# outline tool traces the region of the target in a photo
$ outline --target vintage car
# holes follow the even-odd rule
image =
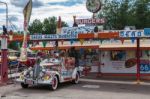
[[[56,90],[58,86],[59,83],[69,82],[68,81],[72,82],[76,84],[79,82],[80,74],[80,72],[79,67],[75,67],[75,59],[71,57],[67,57],[67,58],[62,57],[60,58],[51,58],[45,59],[38,64],[38,61],[37,64],[33,67],[31,67],[21,73],[19,79],[18,77],[17,82],[20,82],[23,89],[24,88],[28,88],[29,85],[48,85],[52,90]]]

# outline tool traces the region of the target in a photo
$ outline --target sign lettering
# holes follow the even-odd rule
[[[105,19],[104,18],[100,19],[96,18],[94,19],[76,19],[76,23],[79,24],[104,24],[105,23]]]
[[[132,30],[128,31],[124,30],[126,31],[120,31],[120,37],[125,37],[123,38],[130,37],[146,37],[146,36],[142,30],[137,31],[139,30]],[[150,35],[149,34],[149,36],[150,36]]]
[[[49,40],[62,39],[76,39],[77,37],[77,35],[75,34],[48,34],[46,35],[30,35],[30,40]]]

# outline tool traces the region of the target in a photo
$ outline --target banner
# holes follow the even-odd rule
[[[63,27],[61,33],[62,34],[73,34],[86,33],[94,33],[94,30],[95,26],[82,26],[80,27]]]
[[[75,34],[49,34],[45,35],[30,35],[30,40],[52,40],[61,39],[59,40],[63,39],[61,40],[66,39],[77,39],[77,35]]]
[[[21,50],[20,61],[27,61],[27,39],[28,25],[29,23],[32,10],[32,0],[29,0],[23,11],[24,17],[24,37],[22,46]]]
[[[28,25],[30,20],[32,9],[32,0],[29,0],[23,11],[24,17],[24,30],[27,31],[28,29]]]

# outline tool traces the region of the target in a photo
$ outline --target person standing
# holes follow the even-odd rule
[[[77,68],[79,64],[78,57],[78,53],[75,48],[76,47],[71,47],[70,51],[69,49],[68,51],[69,57],[74,57],[75,59],[75,65]]]

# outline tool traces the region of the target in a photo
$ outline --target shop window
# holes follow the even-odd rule
[[[126,55],[125,51],[111,51],[110,55],[111,53],[111,60],[114,61],[125,61],[125,57]]]

